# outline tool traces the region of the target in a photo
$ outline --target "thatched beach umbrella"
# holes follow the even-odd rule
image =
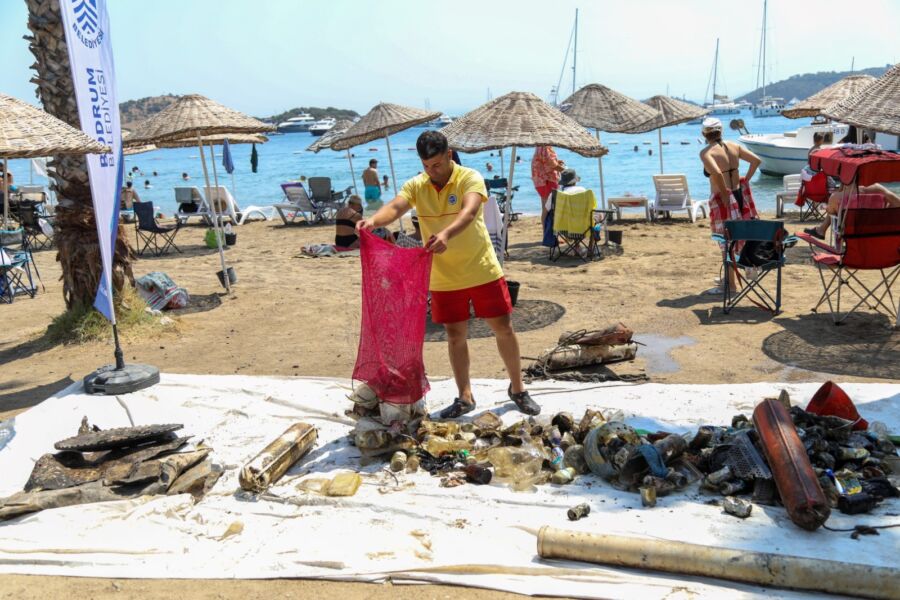
[[[196,143],[199,149],[207,190],[211,189],[204,151],[203,136],[246,133],[246,134],[263,133],[271,130],[272,126],[222,105],[201,95],[192,94],[180,97],[166,108],[139,124],[132,132],[128,139],[130,144],[172,142],[189,138],[196,138]],[[219,231],[220,225],[214,202],[209,202],[213,216],[213,226],[217,233],[216,237],[220,256],[225,287],[230,292],[230,283]],[[216,170],[214,158],[212,169]]]
[[[664,173],[661,131],[663,127],[672,126],[698,119],[708,114],[709,110],[663,95],[659,95],[651,97],[643,103],[658,111],[659,115],[646,123],[628,132],[631,133],[642,133],[656,129],[658,133],[658,150],[660,166],[660,173]]]
[[[859,74],[846,77],[823,89],[793,106],[782,111],[783,116],[793,119],[807,117],[815,117],[819,115],[827,108],[852,96],[872,84],[877,78],[864,74]]]
[[[392,158],[389,136],[415,126],[438,118],[441,113],[389,103],[380,103],[374,107],[356,123],[331,143],[331,149],[338,151],[344,150],[383,137],[386,141],[395,197],[397,193],[397,185]]]
[[[338,120],[332,128],[322,136],[316,139],[306,150],[316,153],[324,149],[330,149],[332,143],[353,126],[353,122],[347,119]],[[358,195],[358,191],[352,162],[352,158],[349,147],[346,151],[349,164],[354,193]]]
[[[900,62],[875,81],[849,98],[830,106],[822,111],[825,116],[859,127],[870,129],[887,134],[900,135]]]
[[[111,151],[108,147],[96,141],[80,130],[74,128],[62,121],[35,107],[15,98],[0,93],[0,156],[3,160],[3,228],[8,227],[9,193],[7,176],[9,159],[42,157],[50,155],[102,153]]]
[[[649,121],[659,116],[659,112],[653,108],[600,84],[588,84],[574,93],[559,106],[561,110],[584,127],[593,128],[599,145],[600,131],[621,133],[632,132]],[[606,207],[602,160],[598,158],[601,194],[601,204]]]
[[[441,130],[447,137],[451,147],[462,152],[477,152],[512,147],[506,197],[507,203],[504,219],[502,249],[506,246],[507,230],[512,209],[510,201],[513,183],[517,147],[555,146],[565,148],[584,156],[599,157],[608,152],[600,143],[587,133],[581,125],[531,93],[523,92],[512,92],[488,102],[466,114]]]

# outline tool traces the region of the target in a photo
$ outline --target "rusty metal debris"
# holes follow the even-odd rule
[[[106,450],[136,446],[141,444],[169,439],[172,432],[182,429],[184,425],[178,424],[165,424],[163,425],[150,425],[131,427],[115,428],[103,430],[90,430],[60,441],[53,445],[55,449],[63,451],[68,450],[82,452],[88,452]]]

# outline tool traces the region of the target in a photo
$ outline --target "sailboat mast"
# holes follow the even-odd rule
[[[764,0],[762,36],[762,89],[763,97],[766,97],[766,47],[767,15],[767,0]]]
[[[717,75],[717,66],[719,50],[719,38],[717,38],[716,43],[716,47],[714,59],[713,72],[713,80],[712,87],[713,103],[717,102],[716,97]]]
[[[574,94],[576,90],[576,79],[577,57],[578,26],[578,14],[579,10],[576,8],[574,31],[573,63],[572,69],[573,73],[572,88],[572,93]]]

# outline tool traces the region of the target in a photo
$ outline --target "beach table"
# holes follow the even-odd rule
[[[616,213],[616,220],[622,220],[622,208],[638,208],[643,207],[647,221],[651,221],[651,218],[648,198],[644,196],[627,196],[623,197],[610,198],[608,201],[609,205]]]

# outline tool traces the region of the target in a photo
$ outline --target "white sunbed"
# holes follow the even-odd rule
[[[254,205],[248,206],[244,209],[241,209],[236,200],[226,186],[206,187],[206,197],[209,202],[213,204],[220,219],[229,218],[234,224],[241,225],[252,215],[257,215],[263,220],[269,220],[273,218],[276,210],[274,206],[258,206]]]
[[[177,222],[181,225],[186,224],[190,218],[194,217],[202,219],[205,224],[212,225],[212,218],[210,209],[206,200],[197,186],[183,186],[174,188],[176,201],[179,205],[179,210],[175,215]],[[181,211],[182,205],[195,205],[197,210],[191,211]]]
[[[330,212],[328,208],[315,205],[302,184],[297,184],[282,184],[283,191],[288,202],[274,205],[285,225],[293,224],[298,218],[302,218],[305,223],[312,224],[326,221]]]

